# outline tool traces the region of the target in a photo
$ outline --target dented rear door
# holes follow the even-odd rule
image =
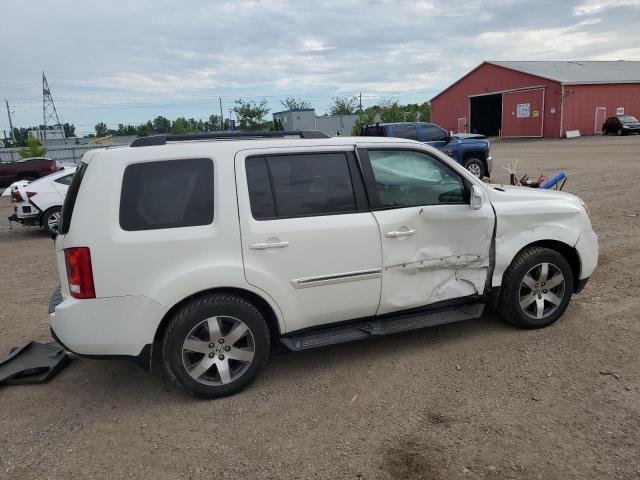
[[[470,186],[459,173],[438,158],[423,151],[397,147],[360,150],[360,157],[369,192],[371,205],[380,230],[383,260],[382,292],[378,315],[428,305],[441,301],[483,293],[490,264],[490,252],[495,219],[493,210],[486,194],[481,208],[473,210],[470,205]]]

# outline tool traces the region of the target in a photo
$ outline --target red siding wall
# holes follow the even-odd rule
[[[432,100],[431,109],[431,117],[433,122],[449,130],[457,131],[458,127],[457,118],[465,117],[469,122],[469,96],[479,94],[536,86],[545,86],[544,137],[558,137],[560,130],[560,98],[561,88],[558,82],[518,72],[486,63],[480,66],[443,93]],[[555,114],[550,113],[555,107]]]
[[[531,90],[512,92],[503,94],[502,119],[502,137],[538,137],[542,136],[543,118],[544,90],[539,89],[537,90]],[[529,117],[517,118],[517,105],[527,103],[530,105]]]
[[[596,107],[606,107],[606,117],[615,116],[617,107],[624,107],[624,114],[640,117],[640,84],[594,84],[590,85],[565,85],[564,117],[563,130],[579,130],[582,135],[590,135],[594,133]],[[601,130],[601,125],[597,125],[597,132]]]

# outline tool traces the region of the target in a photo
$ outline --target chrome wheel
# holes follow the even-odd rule
[[[61,217],[61,211],[57,211],[50,214],[47,219],[47,224],[49,231],[53,232],[54,233],[58,233],[58,230]]]
[[[202,321],[191,330],[184,341],[182,347],[182,361],[187,372],[195,380],[203,384],[217,386],[230,383],[241,377],[250,366],[255,354],[255,344],[252,332],[245,323],[235,317],[221,316],[215,316]]]
[[[472,163],[467,166],[467,170],[472,173],[475,177],[480,178],[481,178],[482,173],[482,169],[479,165],[475,163]]]
[[[553,314],[561,304],[565,294],[565,279],[560,269],[555,265],[551,263],[540,263],[529,270],[522,279],[519,291],[520,295],[520,306],[524,314],[530,318],[538,320],[543,319]]]

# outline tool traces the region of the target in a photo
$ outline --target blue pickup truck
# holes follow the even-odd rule
[[[410,139],[426,143],[438,149],[455,160],[466,168],[478,178],[490,177],[492,166],[492,160],[490,156],[490,143],[483,135],[469,134],[452,134],[433,123],[421,122],[403,122],[399,123],[380,123],[363,126],[360,133],[364,136],[384,136]]]

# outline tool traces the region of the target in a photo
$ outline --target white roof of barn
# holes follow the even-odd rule
[[[553,80],[566,84],[613,83],[640,83],[640,61],[621,61],[487,61],[486,63]]]

